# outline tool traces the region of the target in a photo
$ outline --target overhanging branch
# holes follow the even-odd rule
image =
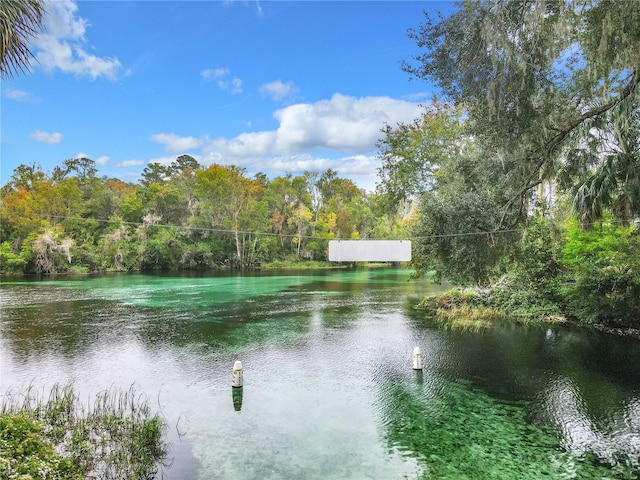
[[[541,183],[540,174],[540,170],[551,158],[569,134],[586,121],[590,119],[601,115],[615,107],[635,92],[640,82],[640,70],[635,70],[632,75],[629,83],[621,90],[619,95],[605,104],[587,111],[569,123],[541,146],[527,156],[528,160],[537,162],[527,179],[524,186],[504,204],[503,209],[504,211],[500,223],[501,227],[503,225],[508,211],[515,201],[527,192]]]

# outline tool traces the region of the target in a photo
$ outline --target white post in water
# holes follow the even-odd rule
[[[422,357],[420,348],[416,346],[413,351],[413,369],[416,370],[422,370]]]
[[[238,360],[234,362],[233,371],[231,378],[232,378],[232,387],[238,388],[243,386],[243,370],[241,361]]]

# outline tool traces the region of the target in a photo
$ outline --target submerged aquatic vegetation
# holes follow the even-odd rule
[[[167,457],[168,447],[164,439],[165,424],[158,414],[152,414],[147,402],[131,388],[125,392],[107,391],[98,394],[92,407],[85,408],[79,401],[78,396],[71,385],[56,385],[51,389],[48,399],[44,400],[32,387],[19,394],[10,393],[0,407],[0,463],[0,478],[69,479],[93,477],[107,479],[135,478],[139,479],[154,478],[159,466]]]
[[[531,411],[531,404],[522,401],[516,402],[497,399],[468,383],[453,381],[436,393],[420,384],[412,385],[397,383],[385,385],[385,396],[393,400],[384,405],[386,436],[389,448],[417,456],[424,465],[424,479],[446,479],[487,480],[552,478],[557,479],[637,479],[640,472],[640,459],[635,448],[629,451],[622,445],[610,444],[607,449],[593,444],[581,451],[565,448],[562,433],[552,426],[536,421]]]

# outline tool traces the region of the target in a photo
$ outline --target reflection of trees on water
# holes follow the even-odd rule
[[[313,316],[332,328],[344,328],[353,322],[362,306],[349,295],[323,295],[320,290],[322,283],[309,282],[304,288],[288,288],[271,295],[255,295],[211,292],[212,300],[207,300],[207,290],[192,302],[187,298],[181,299],[176,292],[164,291],[157,307],[132,303],[142,303],[134,295],[142,295],[156,302],[153,286],[140,293],[142,275],[128,278],[136,289],[128,291],[123,283],[128,279],[122,276],[95,279],[98,288],[106,288],[105,292],[93,295],[91,289],[62,288],[40,284],[36,287],[21,285],[15,288],[15,296],[6,286],[3,293],[13,298],[12,305],[4,305],[2,318],[3,346],[16,362],[57,357],[69,358],[86,354],[99,344],[114,346],[129,341],[140,342],[148,348],[153,349],[159,346],[213,349],[240,349],[275,341],[299,341],[309,334]],[[151,276],[150,284],[163,280]],[[169,306],[173,296],[179,300]],[[229,278],[220,278],[228,283]]]
[[[61,356],[65,358],[70,358],[83,354],[92,349],[97,342],[103,342],[114,335],[116,319],[123,318],[122,308],[110,302],[84,299],[69,299],[17,308],[17,307],[3,308],[2,347],[9,349],[17,361],[31,357]]]
[[[178,375],[227,386],[232,357],[239,351],[276,348],[296,356],[301,345],[320,355],[327,354],[325,338],[347,342],[354,364],[361,359],[352,348],[359,347],[365,353],[376,351],[376,356],[365,360],[376,363],[372,382],[378,394],[375,406],[390,449],[419,459],[433,478],[537,478],[545,472],[554,478],[568,473],[574,462],[580,478],[616,477],[616,469],[636,472],[624,466],[640,439],[629,434],[640,430],[640,351],[636,344],[588,330],[557,327],[549,329],[510,327],[477,334],[459,334],[430,329],[415,316],[405,332],[385,330],[379,339],[363,326],[381,311],[384,324],[399,313],[397,283],[383,276],[368,282],[350,274],[346,282],[337,282],[330,275],[295,285],[283,278],[284,287],[269,284],[274,293],[262,294],[257,282],[236,292],[230,285],[223,293],[213,288],[196,297],[190,292],[203,287],[198,283],[179,284],[182,289],[173,298],[169,286],[161,284],[161,291],[145,284],[135,299],[127,298],[126,278],[115,293],[107,278],[100,280],[107,291],[104,298],[91,298],[91,289],[36,289],[38,296],[13,302],[2,310],[2,346],[17,367],[62,359],[73,364],[73,357],[86,357],[89,366],[111,355],[121,355],[143,365],[134,372],[138,375],[165,375],[164,367],[179,363]],[[411,370],[410,345],[403,365],[396,364],[394,356],[402,342],[413,336],[434,340],[421,344],[425,369],[422,375]],[[143,276],[132,276],[130,280],[144,280]],[[225,389],[224,403],[231,402]],[[111,365],[128,364],[120,359]]]
[[[399,286],[406,288],[407,275],[382,270],[373,276],[369,271],[340,272],[327,270],[320,272],[302,272],[298,275],[260,275],[255,273],[245,276],[227,274],[213,277],[188,276],[190,278],[141,275],[119,275],[83,278],[78,288],[68,287],[69,283],[61,281],[49,286],[39,282],[36,287],[25,284],[15,287],[14,292],[20,298],[3,308],[3,343],[19,358],[25,355],[61,355],[68,357],[85,353],[99,342],[120,342],[126,339],[140,340],[147,346],[159,345],[221,347],[228,345],[238,348],[271,340],[277,335],[294,340],[309,332],[312,317],[320,318],[325,328],[349,328],[364,310],[374,308],[380,298],[375,293]],[[9,286],[1,292],[12,297]],[[259,290],[267,288],[269,294],[261,294]]]
[[[279,341],[302,341],[319,327],[330,329],[352,329],[364,312],[378,308],[381,296],[388,295],[381,284],[375,283],[380,295],[372,293],[372,285],[365,281],[341,282],[333,280],[329,273],[324,278],[302,281],[297,285],[289,285],[276,292],[264,295],[248,295],[241,298],[232,298],[226,301],[218,297],[215,302],[175,309],[171,316],[160,321],[147,323],[141,335],[146,344],[155,344],[160,342],[178,346],[191,347],[195,344],[203,347],[242,349]],[[403,286],[407,275],[394,277]],[[268,277],[261,280],[268,282]]]
[[[589,416],[587,406],[578,388],[566,377],[559,376],[541,393],[538,408],[547,421],[560,432],[561,447],[565,450],[588,456],[593,456],[608,464],[620,468],[627,467],[634,472],[636,479],[640,471],[640,398],[630,403],[612,406],[606,418]]]
[[[152,353],[158,348],[185,348],[194,354],[225,350],[240,350],[274,342],[301,342],[317,328],[343,329],[352,327],[366,305],[351,294],[324,294],[312,281],[308,288],[288,288],[271,295],[248,295],[243,298],[222,293],[211,302],[195,302],[181,301],[171,304],[170,291],[163,296],[164,305],[152,306],[134,304],[124,288],[118,288],[117,294],[110,290],[110,298],[90,298],[89,290],[49,288],[42,286],[35,290],[43,294],[32,305],[27,295],[13,307],[3,308],[3,346],[8,349],[16,362],[61,357],[68,359],[89,353],[96,348],[117,350],[117,346],[126,342],[135,342]],[[47,301],[46,289],[50,294]]]
[[[616,340],[587,332],[562,329],[551,331],[515,327],[510,330],[487,332],[483,334],[459,334],[437,331],[438,336],[446,339],[435,351],[427,348],[423,351],[425,370],[422,377],[393,373],[380,382],[380,401],[385,435],[391,447],[421,459],[430,478],[538,478],[546,473],[553,478],[575,475],[579,478],[636,478],[640,472],[640,387],[640,377],[633,375],[639,360],[637,350],[630,345],[625,348]],[[598,374],[610,361],[616,371],[616,365],[629,360],[637,362],[628,372],[605,379]],[[594,358],[600,358],[603,363],[593,369]]]

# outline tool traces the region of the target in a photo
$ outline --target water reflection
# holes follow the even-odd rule
[[[538,415],[544,417],[544,421],[556,427],[559,431],[560,447],[565,451],[588,457],[593,457],[596,461],[610,466],[620,472],[629,471],[640,473],[640,413],[637,400],[608,410],[608,415],[604,418],[590,415],[589,407],[583,398],[580,389],[567,377],[561,376],[554,379],[542,392],[538,407]]]
[[[28,382],[43,386],[70,378],[88,395],[112,386],[137,386],[155,400],[169,423],[175,461],[163,478],[416,478],[536,478],[545,475],[555,478],[629,478],[639,473],[640,417],[640,351],[634,343],[593,332],[560,326],[548,329],[509,327],[480,334],[458,334],[431,328],[412,307],[429,285],[407,282],[407,272],[383,271],[317,272],[182,277],[136,275],[108,276],[67,281],[0,284],[2,391]],[[236,359],[243,360],[245,387],[231,389],[229,371]],[[412,350],[419,345],[423,356],[423,371],[412,370]]]
[[[240,412],[242,408],[243,396],[243,388],[232,388],[232,400],[235,412]]]

